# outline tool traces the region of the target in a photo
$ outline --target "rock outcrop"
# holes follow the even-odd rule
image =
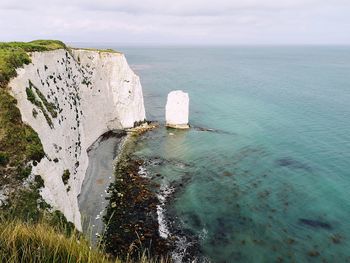
[[[116,52],[111,52],[76,49],[71,50],[59,49],[54,51],[36,52],[31,53],[32,63],[17,70],[18,75],[9,84],[12,94],[17,100],[23,121],[31,126],[39,134],[46,156],[33,169],[32,173],[40,175],[43,179],[45,186],[41,192],[42,196],[50,205],[64,213],[67,219],[75,224],[76,228],[81,229],[81,218],[77,198],[80,193],[82,185],[88,165],[88,159],[87,150],[101,135],[110,130],[128,128],[133,127],[135,122],[145,121],[145,113],[142,90],[139,78],[129,67],[123,54]]]
[[[186,93],[180,90],[176,90],[178,91],[173,91],[168,94],[166,106],[166,126],[173,128],[184,129],[190,128],[189,127],[188,123],[189,115],[189,98],[188,93]]]

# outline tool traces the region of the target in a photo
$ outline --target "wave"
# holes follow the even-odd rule
[[[159,201],[159,205],[157,205],[157,210],[159,230],[159,234],[162,238],[167,239],[170,237],[172,237],[174,241],[174,248],[171,253],[171,257],[174,263],[190,262],[195,263],[209,263],[210,260],[198,254],[198,239],[192,237],[185,234],[180,230],[175,230],[179,226],[175,227],[174,223],[167,220],[166,212],[166,207],[168,199],[171,195],[175,193],[176,188],[165,183],[160,186],[160,190],[157,196]],[[206,238],[208,232],[204,227],[198,238],[202,240]],[[175,231],[172,233],[171,229]]]
[[[171,187],[170,187],[166,184],[162,184],[160,188],[160,192],[157,195],[158,201],[159,199],[159,203],[157,206],[158,223],[159,227],[159,233],[161,237],[166,239],[170,236],[170,232],[168,228],[166,219],[165,214],[165,208],[167,197],[169,197],[175,190],[175,188]]]
[[[138,174],[139,176],[144,178],[148,178],[150,179],[151,177],[148,172],[146,168],[147,167],[145,167],[141,165],[139,167]]]

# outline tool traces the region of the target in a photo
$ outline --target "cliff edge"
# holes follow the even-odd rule
[[[41,191],[41,195],[53,208],[61,211],[69,221],[73,222],[77,228],[81,230],[81,218],[77,198],[80,193],[82,185],[88,165],[88,158],[87,151],[94,141],[107,131],[133,127],[135,123],[145,120],[145,113],[142,90],[139,78],[130,68],[123,53],[80,49],[61,49],[49,51],[35,52],[30,53],[31,63],[17,69],[17,76],[10,81],[8,85],[11,94],[16,98],[23,122],[31,126],[38,135],[41,141],[46,156],[37,163],[33,162],[32,174],[41,176],[44,181],[44,187]]]

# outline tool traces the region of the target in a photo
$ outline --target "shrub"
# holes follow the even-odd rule
[[[1,215],[7,218],[13,219],[14,218],[20,219],[24,221],[31,222],[38,222],[42,215],[42,210],[40,209],[47,207],[46,203],[42,201],[41,197],[37,188],[33,185],[29,188],[20,188],[13,194],[9,197],[8,202],[5,206],[1,208]]]
[[[36,92],[39,97],[49,113],[50,113],[53,118],[56,118],[57,116],[57,110],[56,106],[52,103],[48,102],[46,98],[39,89],[32,84],[35,89]]]
[[[7,165],[8,161],[9,161],[8,154],[5,152],[0,152],[0,165],[4,166]]]
[[[35,108],[33,108],[32,113],[33,117],[36,118],[38,114],[38,113]]]
[[[34,160],[38,162],[45,156],[45,153],[42,146],[40,139],[36,133],[31,129],[28,128],[26,129],[25,130],[27,146],[26,149],[27,161],[32,160]]]
[[[26,90],[27,99],[34,105],[40,108],[42,108],[42,106],[41,102],[37,99],[32,89],[27,87]]]
[[[27,178],[31,174],[32,170],[32,166],[30,165],[26,166],[19,166],[18,169],[18,178],[21,180]]]
[[[34,180],[36,183],[38,188],[43,188],[44,186],[44,181],[40,175],[35,175],[35,179]]]
[[[29,87],[26,88],[27,99],[34,105],[41,109],[48,124],[49,124],[50,128],[53,128],[53,124],[51,119],[48,114],[47,111],[50,113],[53,118],[56,118],[57,116],[56,106],[52,103],[48,102],[46,98],[34,84],[29,80]]]
[[[64,185],[67,185],[70,177],[70,173],[68,169],[64,170],[62,177],[62,182],[63,180]]]
[[[17,101],[8,93],[6,89],[0,87],[0,128],[1,132],[0,143],[0,147],[2,154],[2,164],[10,164],[6,167],[6,171],[1,170],[3,166],[0,165],[0,174],[6,174],[7,178],[1,177],[0,180],[0,184],[5,183],[16,183],[17,181],[27,177],[29,171],[26,165],[29,161],[33,160],[40,161],[45,154],[40,140],[36,132],[29,126],[23,123],[21,119],[21,115],[19,110],[16,106]]]

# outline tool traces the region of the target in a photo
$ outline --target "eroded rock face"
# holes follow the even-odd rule
[[[50,205],[64,213],[67,219],[75,224],[76,228],[81,229],[81,218],[77,198],[80,193],[88,165],[88,159],[87,150],[101,135],[110,130],[128,128],[133,127],[134,123],[145,120],[145,112],[141,85],[139,79],[129,67],[123,54],[115,52],[104,52],[85,50],[75,50],[69,51],[61,49],[53,51],[31,53],[32,63],[17,70],[18,76],[11,81],[9,85],[13,96],[18,100],[17,105],[21,112],[22,120],[33,128],[39,135],[46,155],[37,166],[33,167],[33,173],[39,175],[43,178],[45,186],[41,193],[43,197]],[[70,175],[65,184],[62,179],[62,175],[67,169]],[[28,92],[34,94],[37,104],[28,100]]]
[[[176,90],[178,91],[173,91],[168,94],[166,108],[166,126],[174,128],[182,129],[186,129],[189,128],[188,122],[189,116],[189,98],[188,93],[186,93],[180,90]]]

